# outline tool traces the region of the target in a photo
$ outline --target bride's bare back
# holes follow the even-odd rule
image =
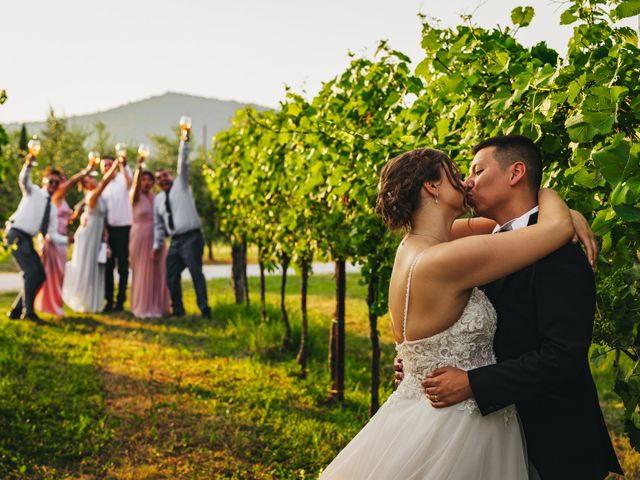
[[[460,291],[437,280],[437,275],[429,275],[429,266],[420,264],[423,258],[431,247],[407,239],[397,251],[389,288],[389,304],[395,339],[398,344],[403,342],[402,320],[404,315],[407,286],[409,278],[409,272],[414,260],[418,260],[413,271],[408,311],[406,339],[411,341],[432,336],[449,328],[460,316],[468,301],[471,290]]]

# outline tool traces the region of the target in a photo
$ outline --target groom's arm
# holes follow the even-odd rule
[[[447,406],[473,396],[483,414],[487,414],[509,405],[561,387],[572,381],[575,377],[589,375],[588,352],[591,343],[595,304],[595,286],[593,274],[585,258],[576,245],[567,245],[536,264],[534,292],[538,319],[538,334],[540,338],[540,347],[516,358],[466,372],[449,368],[434,372],[436,375],[425,380],[426,390],[432,400],[434,393],[439,401],[433,405],[440,407]]]

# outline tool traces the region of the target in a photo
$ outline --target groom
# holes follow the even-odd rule
[[[432,372],[423,383],[431,404],[437,408],[447,407],[473,397],[484,416],[511,404],[516,405],[524,431],[532,479],[603,479],[610,472],[622,473],[607,432],[588,362],[595,310],[595,285],[593,273],[586,258],[577,245],[569,243],[549,256],[522,270],[482,287],[498,313],[498,327],[493,341],[498,363],[468,371],[447,367]],[[537,222],[537,195],[542,175],[542,164],[537,146],[526,137],[514,135],[490,138],[477,145],[466,184],[470,200],[478,214],[498,222],[495,233],[524,227]],[[525,176],[513,174],[524,169]]]

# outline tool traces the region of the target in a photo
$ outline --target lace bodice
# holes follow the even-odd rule
[[[417,398],[426,396],[421,384],[427,374],[438,368],[448,366],[468,370],[496,363],[496,358],[493,349],[493,340],[496,329],[497,315],[493,306],[482,290],[473,288],[469,299],[459,319],[444,331],[426,338],[410,341],[406,339],[406,321],[408,313],[409,297],[413,270],[420,256],[418,255],[410,268],[405,301],[405,309],[403,317],[403,342],[396,345],[396,350],[403,363],[404,379],[387,403],[393,403],[403,397]],[[457,408],[472,413],[479,412],[476,402],[472,398],[458,404]],[[505,410],[506,420],[514,414],[513,406]]]

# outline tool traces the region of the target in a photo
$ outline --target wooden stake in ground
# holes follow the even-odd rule
[[[343,258],[335,261],[336,302],[335,316],[331,326],[329,360],[332,383],[331,396],[338,401],[344,401],[345,359],[345,312],[346,290],[346,262]]]
[[[232,237],[231,240],[232,266],[232,284],[234,292],[236,304],[241,304],[245,302],[248,295],[246,264],[246,243],[243,238]]]
[[[259,261],[260,283],[260,317],[262,322],[266,322],[267,318],[266,307],[266,289],[265,272],[265,268],[264,263],[262,257],[262,251],[259,254]]]
[[[309,269],[311,261],[303,257],[300,264],[301,272],[301,337],[299,350],[296,359],[301,368],[301,372],[303,376],[306,375],[306,368],[308,352],[307,346],[308,334],[307,298]]]
[[[291,330],[286,309],[285,297],[286,295],[287,271],[290,263],[290,258],[284,253],[281,258],[282,273],[281,282],[281,290],[280,288],[281,298],[280,304],[281,312],[281,317],[284,325],[283,346],[284,350],[290,348],[291,344]]]

